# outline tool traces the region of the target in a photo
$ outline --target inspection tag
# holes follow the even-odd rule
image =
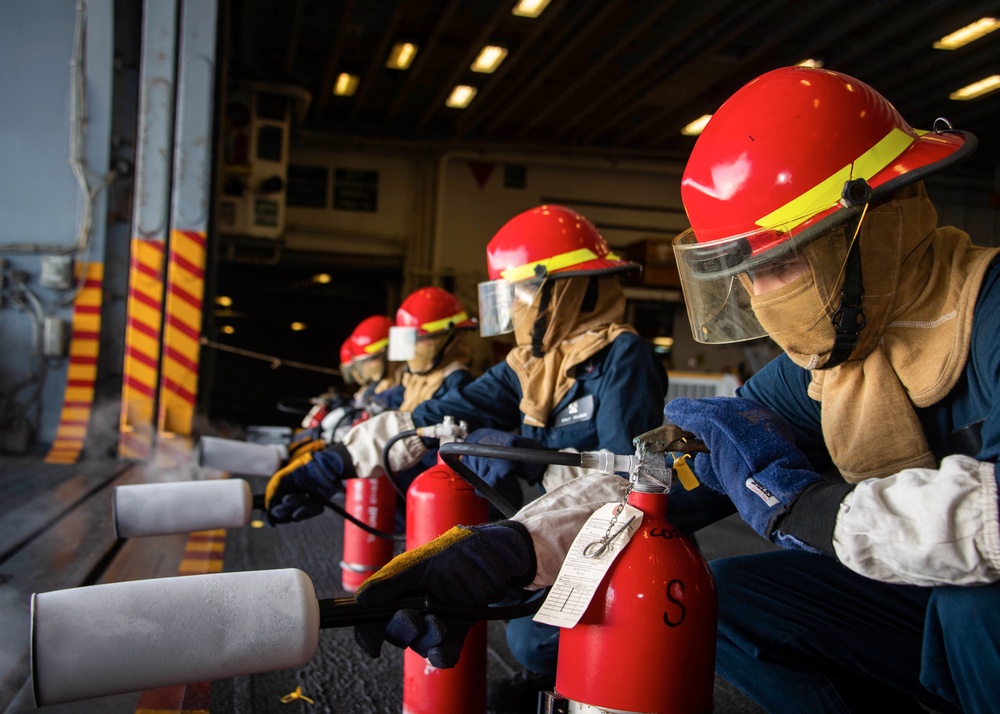
[[[609,568],[641,524],[643,514],[641,510],[623,503],[609,503],[597,510],[588,520],[577,535],[545,600],[533,618],[536,622],[567,628],[575,626],[582,617]],[[622,509],[615,519],[615,510]]]

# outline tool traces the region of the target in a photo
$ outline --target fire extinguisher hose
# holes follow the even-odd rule
[[[358,519],[336,503],[320,498],[314,494],[310,494],[310,499],[335,512],[359,528],[370,534],[383,539],[401,542],[405,542],[405,534],[401,534],[391,533],[377,529]],[[264,494],[255,494],[253,498],[253,507],[262,510],[265,510]]]
[[[397,480],[395,472],[390,465],[388,455],[393,445],[397,442],[405,438],[418,435],[416,429],[410,429],[398,433],[389,438],[385,445],[383,446],[381,456],[382,466],[386,476],[401,499],[405,502],[406,498],[406,494]]]
[[[461,455],[468,455],[550,465],[581,466],[581,454],[573,452],[461,442],[452,442],[441,445],[439,454],[444,462],[467,481],[506,517],[512,517],[517,511],[503,496],[460,460]]]

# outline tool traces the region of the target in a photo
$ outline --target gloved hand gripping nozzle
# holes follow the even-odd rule
[[[632,438],[636,453],[635,457],[637,464],[634,472],[629,472],[633,482],[642,483],[642,477],[669,488],[672,484],[674,470],[668,466],[668,457],[670,464],[679,463],[674,454],[709,453],[706,445],[692,433],[683,430],[673,424],[668,423]]]

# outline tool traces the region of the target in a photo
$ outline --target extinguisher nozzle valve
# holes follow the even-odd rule
[[[615,473],[635,474],[639,465],[638,455],[617,455],[608,451],[596,451],[594,452],[581,452],[580,467],[594,469],[608,474]]]
[[[450,441],[463,440],[468,436],[468,424],[464,421],[460,421],[456,422],[454,418],[450,416],[445,416],[443,421],[439,424],[428,425],[423,427],[417,427],[415,430],[418,436]]]

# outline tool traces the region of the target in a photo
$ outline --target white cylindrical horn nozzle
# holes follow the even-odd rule
[[[138,537],[244,527],[250,523],[253,506],[253,496],[248,483],[240,479],[220,479],[206,481],[172,482],[118,486],[114,489],[112,502],[113,520],[116,535],[121,538]]]
[[[300,666],[311,660],[317,646],[320,622],[318,601],[310,578],[298,569],[186,576],[100,585],[33,594],[31,608],[31,658],[35,703],[40,706],[187,683],[215,680]]]
[[[287,447],[277,444],[258,444],[244,441],[211,437],[201,437],[198,444],[197,455],[197,463],[202,466],[228,472],[234,474],[258,476],[270,476],[278,470],[288,455]]]

